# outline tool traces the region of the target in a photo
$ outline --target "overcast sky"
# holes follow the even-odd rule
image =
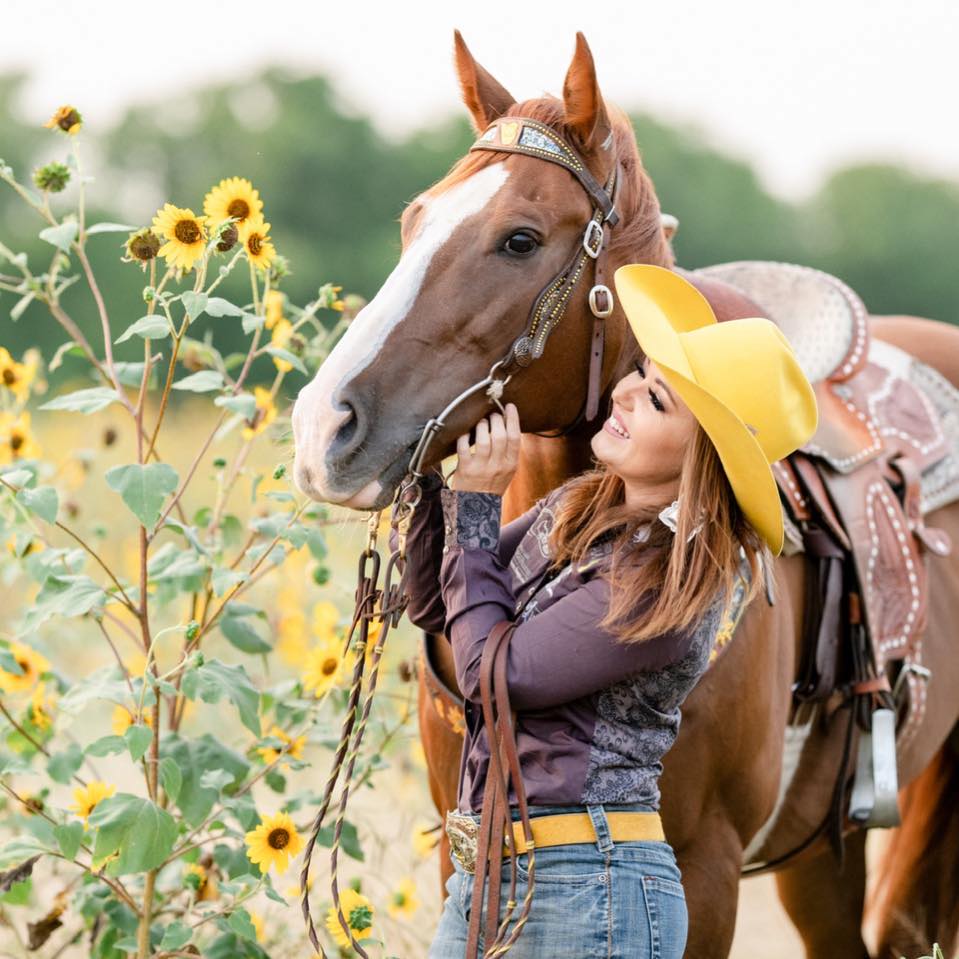
[[[452,62],[452,30],[458,26],[476,58],[518,99],[561,91],[577,28],[583,30],[594,54],[603,95],[622,106],[701,128],[715,145],[752,160],[767,187],[785,197],[800,198],[834,165],[868,158],[907,163],[918,171],[959,181],[959,131],[955,122],[959,84],[959,4],[954,0],[851,0],[664,2],[488,0],[470,5],[436,1],[395,3],[373,0],[330,3],[293,0],[211,2],[174,0],[147,5],[130,0],[0,0],[0,72],[21,67],[32,74],[23,108],[43,121],[63,101],[78,105],[90,126],[112,124],[125,103],[185,92],[198,84],[249,77],[267,63],[331,74],[347,108],[369,113],[384,134],[402,133],[462,108]]]

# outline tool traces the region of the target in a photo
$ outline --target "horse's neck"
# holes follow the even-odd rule
[[[547,438],[529,434],[523,435],[522,456],[514,478],[504,497],[503,514],[504,522],[517,517],[547,493],[561,485],[565,480],[592,467],[590,439],[601,426],[601,421],[598,416],[595,421],[567,436],[556,438]]]

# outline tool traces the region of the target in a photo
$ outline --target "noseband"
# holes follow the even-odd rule
[[[605,320],[613,311],[613,295],[606,283],[606,256],[611,228],[620,221],[614,203],[618,181],[618,161],[614,152],[611,172],[604,186],[592,175],[581,155],[561,134],[539,121],[526,117],[506,115],[492,122],[469,149],[526,154],[558,164],[574,175],[592,199],[593,210],[581,239],[564,268],[543,287],[531,307],[525,331],[514,341],[506,355],[492,366],[488,375],[461,393],[441,413],[426,424],[410,462],[408,475],[415,482],[422,477],[421,467],[430,441],[444,427],[451,412],[473,394],[483,389],[505,416],[500,396],[516,370],[527,367],[542,356],[549,336],[562,320],[571,297],[590,260],[594,261],[594,283],[586,299],[594,319],[586,400],[574,422],[558,433],[537,435],[556,437],[566,435],[583,420],[592,421],[598,413],[605,333]],[[401,484],[400,495],[406,484]]]

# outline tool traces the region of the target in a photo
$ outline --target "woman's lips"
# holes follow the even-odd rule
[[[603,429],[618,439],[623,440],[631,438],[623,423],[614,412],[603,424]],[[611,424],[613,420],[619,427],[625,431],[626,435],[617,431],[615,427]]]

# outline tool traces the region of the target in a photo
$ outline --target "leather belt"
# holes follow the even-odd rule
[[[577,812],[530,817],[534,848],[581,843],[593,843],[597,839],[591,818],[587,812]],[[610,830],[610,837],[615,842],[640,840],[651,841],[666,841],[659,812],[627,811],[608,811],[606,815]],[[468,873],[475,874],[477,848],[477,823],[470,816],[454,811],[447,811],[445,827],[452,853]],[[512,829],[516,855],[529,851],[523,832],[523,822],[514,821]],[[509,847],[504,836],[503,856],[509,855]]]

